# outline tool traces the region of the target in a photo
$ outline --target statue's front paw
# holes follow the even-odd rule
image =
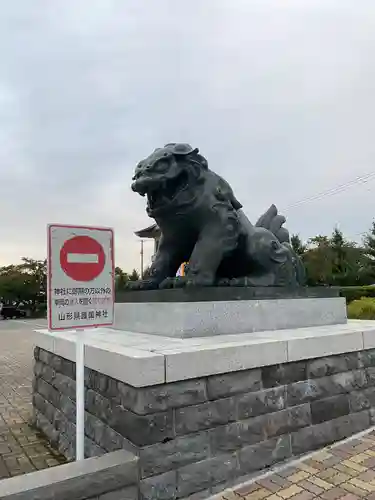
[[[162,289],[183,288],[186,284],[186,278],[181,276],[177,277],[171,277],[167,278],[164,280],[162,282],[159,286],[160,289]]]
[[[196,275],[190,276],[183,276],[167,278],[160,284],[159,288],[162,289],[182,288],[195,287],[208,287],[214,285],[214,280],[208,277]]]
[[[226,287],[231,286],[231,280],[228,278],[223,278],[219,280],[218,279],[217,286],[222,287]]]
[[[126,285],[126,289],[131,290],[153,290],[158,288],[159,284],[157,281],[149,279],[143,279],[145,280],[129,281]]]

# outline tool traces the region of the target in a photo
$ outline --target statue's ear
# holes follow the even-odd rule
[[[209,169],[208,168],[208,163],[206,159],[202,155],[198,154],[199,151],[197,147],[197,149],[193,151],[196,153],[197,159],[198,159],[200,163],[202,168],[205,170]]]

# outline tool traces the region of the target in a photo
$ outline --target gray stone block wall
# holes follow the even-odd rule
[[[85,373],[86,395],[86,456],[94,456],[123,448],[139,456],[140,491],[142,500],[165,500],[185,498],[198,493],[216,492],[274,464],[316,449],[349,436],[373,425],[375,421],[375,349],[335,356],[279,365],[143,388],[136,388],[89,369]],[[33,405],[35,424],[63,454],[70,458],[74,457],[75,423],[75,368],[73,363],[36,347],[35,352]]]

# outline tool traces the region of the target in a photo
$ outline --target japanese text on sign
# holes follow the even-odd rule
[[[84,328],[92,326],[108,326],[113,323],[114,295],[113,230],[105,228],[100,228],[72,226],[50,225],[48,231],[48,276],[49,280],[48,293],[49,315],[49,328],[53,330],[63,329]]]
[[[94,295],[94,294],[98,295],[111,294],[111,288],[107,287],[105,288],[55,288],[54,290],[54,294],[57,295]]]

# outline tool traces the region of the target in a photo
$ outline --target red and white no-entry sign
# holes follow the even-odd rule
[[[49,329],[54,330],[85,328],[95,326],[107,326],[113,324],[114,294],[114,267],[113,244],[113,230],[108,228],[59,225],[50,224],[48,228],[48,315]]]
[[[74,280],[84,282],[91,281],[99,276],[102,272],[104,268],[106,259],[104,250],[101,244],[95,239],[89,236],[83,235],[75,236],[65,242],[60,251],[60,259],[61,267],[65,274]]]

